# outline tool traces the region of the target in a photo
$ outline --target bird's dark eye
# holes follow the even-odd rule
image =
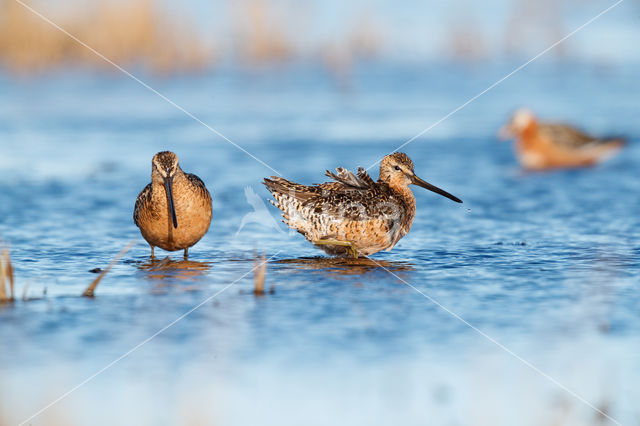
[[[396,168],[394,169],[399,171],[400,169],[400,167],[396,165],[394,168]]]

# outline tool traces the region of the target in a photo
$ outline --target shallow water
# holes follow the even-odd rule
[[[116,359],[117,363],[32,420],[32,424],[186,424],[190,423],[261,424],[393,423],[402,424],[595,424],[604,419],[567,389],[626,425],[640,422],[638,356],[640,252],[638,67],[597,68],[580,63],[531,65],[402,149],[413,158],[418,175],[465,200],[462,206],[416,187],[417,213],[412,231],[391,251],[372,256],[377,263],[330,261],[297,234],[286,231],[259,181],[273,172],[138,84],[121,76],[64,73],[29,81],[0,80],[0,172],[0,236],[10,244],[19,293],[35,299],[0,308],[0,416],[0,424],[18,424]],[[513,63],[469,68],[448,65],[404,66],[361,64],[345,82],[311,67],[275,69],[256,74],[227,69],[203,76],[148,81],[153,87],[287,177],[305,183],[322,181],[325,168],[369,166],[513,69]],[[188,264],[175,252],[167,269],[150,265],[148,248],[131,219],[135,197],[149,180],[151,155],[166,148],[177,152],[184,170],[201,176],[214,196],[214,219],[209,233],[191,251]],[[629,135],[631,142],[623,154],[593,169],[536,174],[519,171],[509,144],[496,142],[495,132],[515,107],[527,105],[544,116],[573,122],[594,133]],[[137,243],[98,285],[95,299],[77,297],[96,276],[89,270],[104,267],[133,238]],[[276,292],[258,298],[252,295],[254,251],[268,257],[267,284]],[[253,206],[258,205],[259,220],[240,225]]]

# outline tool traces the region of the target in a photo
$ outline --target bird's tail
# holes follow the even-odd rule
[[[264,179],[263,183],[275,198],[269,202],[282,211],[283,221],[286,225],[301,232],[305,227],[305,222],[300,213],[303,203],[310,198],[318,194],[314,187],[298,184],[281,177],[272,176]]]
[[[603,138],[600,140],[601,144],[606,145],[613,147],[620,147],[620,148],[628,144],[627,138],[622,136],[610,136]]]

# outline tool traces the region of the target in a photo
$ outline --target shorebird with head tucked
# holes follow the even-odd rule
[[[499,136],[503,139],[515,138],[516,142],[516,153],[519,161],[524,168],[532,170],[544,170],[562,168],[571,168],[592,166],[618,152],[625,143],[624,139],[618,138],[597,138],[586,134],[566,124],[539,122],[530,110],[520,109],[514,114],[509,122],[499,130]]]
[[[275,199],[272,203],[282,211],[285,224],[302,234],[317,247],[332,255],[367,256],[382,250],[389,250],[404,236],[410,231],[415,215],[415,198],[409,187],[411,183],[430,190],[457,202],[462,203],[460,199],[428,183],[416,176],[413,163],[405,153],[394,153],[383,158],[380,165],[379,179],[375,182],[362,167],[356,174],[342,168],[336,168],[337,175],[328,171],[325,173],[335,181],[307,186],[295,183],[280,177],[265,178],[264,183]]]
[[[183,172],[179,165],[177,156],[173,152],[163,151],[153,156],[152,164],[151,182],[140,193],[136,201],[133,216],[134,222],[140,229],[142,235],[150,245],[152,258],[156,246],[168,251],[184,250],[184,257],[187,257],[188,249],[199,241],[206,233],[210,225],[212,214],[212,199],[202,180],[193,174]]]

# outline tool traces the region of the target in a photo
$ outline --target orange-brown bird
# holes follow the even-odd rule
[[[188,253],[188,248],[197,243],[207,233],[212,217],[212,199],[202,180],[193,174],[183,172],[179,165],[177,156],[173,152],[163,151],[153,156],[152,164],[151,182],[141,192],[136,201],[133,216],[134,222],[140,229],[142,235],[151,247],[151,256],[154,257],[154,247],[159,247],[168,251],[184,250],[184,258]]]
[[[521,109],[516,111],[508,123],[500,129],[499,136],[503,139],[516,139],[516,154],[519,161],[525,169],[534,170],[546,170],[551,169],[584,167],[591,166],[617,153],[626,142],[621,138],[596,138],[565,124],[539,122],[530,110]]]
[[[336,181],[307,186],[295,183],[280,177],[265,178],[264,183],[275,199],[272,203],[282,211],[285,223],[302,234],[312,243],[331,255],[367,256],[382,250],[390,250],[411,228],[416,211],[415,198],[408,185],[414,184],[430,190],[459,203],[463,202],[449,193],[428,183],[416,176],[413,163],[405,153],[395,153],[382,158],[378,180],[374,181],[362,167],[356,174],[342,168],[336,168],[336,174],[326,171],[326,175]]]

